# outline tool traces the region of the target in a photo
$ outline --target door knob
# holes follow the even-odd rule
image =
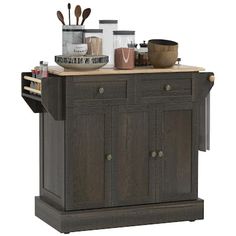
[[[167,84],[166,86],[165,84],[165,89],[166,91],[170,91],[172,89],[171,85]]]
[[[152,151],[151,153],[151,157],[155,158],[157,156],[157,152],[156,151]]]
[[[112,155],[110,154],[109,153],[106,157],[107,160],[110,161],[112,160]]]
[[[100,87],[98,91],[99,93],[100,94],[104,94],[105,91],[103,87]]]
[[[160,158],[164,157],[164,152],[163,151],[159,151],[158,154],[159,159]]]

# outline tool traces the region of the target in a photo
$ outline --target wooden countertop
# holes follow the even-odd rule
[[[201,67],[190,66],[184,65],[174,65],[173,67],[169,68],[163,68],[143,67],[136,67],[135,69],[131,70],[127,70],[107,69],[101,69],[89,71],[80,71],[64,69],[64,68],[57,66],[53,66],[49,67],[49,73],[61,76],[70,76],[91,75],[103,75],[132,74],[153,73],[166,73],[187,72],[195,72],[204,71],[205,69]]]

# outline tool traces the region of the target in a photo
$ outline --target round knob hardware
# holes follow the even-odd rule
[[[98,92],[99,90],[99,94],[104,94],[105,91],[103,87],[102,87],[100,88],[99,88]]]
[[[154,152],[151,152],[151,157],[155,158],[157,156],[157,152],[156,151],[152,151]]]
[[[180,65],[181,59],[182,58],[177,58],[177,65]]]
[[[166,86],[165,84],[165,89],[166,91],[170,91],[172,89],[171,85],[167,84]]]
[[[214,82],[215,81],[215,77],[216,76],[213,75],[209,76],[208,80],[211,82]]]
[[[161,158],[165,157],[164,156],[164,152],[163,151],[159,151],[158,153],[158,157]]]
[[[110,154],[109,153],[106,157],[107,160],[110,161],[112,160],[112,155]]]

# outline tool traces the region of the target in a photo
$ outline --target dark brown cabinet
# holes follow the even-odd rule
[[[112,113],[112,153],[114,158],[112,160],[112,200],[113,206],[119,206],[150,203],[155,202],[155,165],[154,161],[150,156],[150,150],[152,150],[150,141],[154,138],[152,135],[154,128],[152,124],[152,119],[153,119],[151,111],[147,106],[133,106],[129,107],[122,106],[118,107],[114,107]]]
[[[67,161],[68,172],[67,173],[68,181],[67,202],[66,208],[69,210],[95,208],[110,206],[110,189],[111,169],[109,164],[103,156],[110,151],[109,142],[107,142],[110,138],[109,126],[110,128],[109,111],[101,108],[83,110],[78,108],[68,109],[67,132],[67,155],[71,157]]]
[[[68,154],[71,158],[68,161],[68,179],[69,177],[67,196],[67,209],[72,210],[129,205],[150,203],[155,202],[155,185],[154,181],[155,167],[155,163],[150,157],[150,152],[151,148],[148,142],[155,137],[151,137],[151,133],[156,128],[150,124],[151,117],[151,113],[147,106],[138,107],[114,106],[106,108],[99,107],[90,109],[85,107],[78,107],[68,110],[68,120],[67,124],[69,136],[67,137],[68,143]]]
[[[100,107],[89,109],[85,107],[81,107],[68,110],[68,149],[68,154],[71,158],[67,161],[69,170],[68,175],[69,181],[67,193],[68,197],[67,206],[67,210],[74,210],[105,207],[130,205],[197,199],[197,191],[193,183],[197,183],[197,155],[194,151],[194,144],[196,141],[192,139],[196,121],[194,117],[194,111],[191,103],[175,104],[170,103],[166,106],[161,105],[157,106],[142,105],[124,106],[116,106],[105,108]]]
[[[55,76],[50,73],[50,78],[42,82],[42,97],[35,100],[33,95],[23,93],[24,99],[34,112],[40,112],[40,197],[36,197],[36,215],[43,220],[61,232],[66,232],[93,229],[166,222],[203,219],[203,200],[198,198],[198,149],[204,150],[205,144],[204,128],[206,120],[203,116],[204,102],[213,84],[209,79],[212,73],[187,72],[175,73],[138,73],[134,72],[129,74],[109,75],[89,75],[65,76]],[[53,87],[53,93],[49,92]]]
[[[160,175],[158,178],[159,180],[159,199],[161,202],[170,201],[175,201],[195,199],[197,198],[197,161],[196,142],[194,137],[196,132],[196,126],[197,122],[195,109],[192,105],[192,103],[186,103],[175,105],[171,104],[164,106],[163,111],[160,116],[160,120],[156,121],[161,125],[158,129],[161,133],[161,141],[157,143],[158,149],[163,150],[163,155],[159,164],[158,162]]]

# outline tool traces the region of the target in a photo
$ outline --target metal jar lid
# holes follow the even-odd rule
[[[85,28],[84,33],[103,33],[103,29],[86,29]]]
[[[121,30],[116,30],[118,31],[113,31],[113,35],[135,35],[135,31]]]
[[[118,24],[118,20],[99,20],[99,24]]]

